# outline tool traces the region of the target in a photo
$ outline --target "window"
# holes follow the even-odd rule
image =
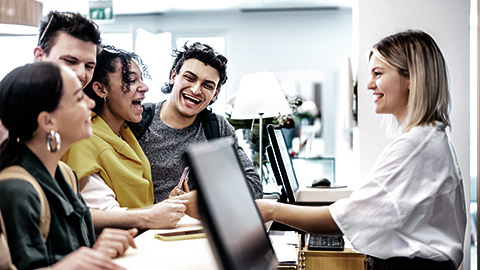
[[[34,62],[34,56],[33,51],[36,46],[37,42],[37,35],[30,35],[28,36],[0,36],[0,44],[2,44],[2,49],[0,52],[0,59],[2,59],[2,65],[0,65],[0,79],[3,79],[3,77],[15,68],[26,64]]]
[[[168,80],[169,74],[173,60],[171,56],[172,52],[171,43],[171,33],[162,33],[154,34],[143,29],[139,28],[136,33],[135,51],[142,59],[147,66],[151,79],[145,81],[149,88],[149,92],[147,92],[145,102],[158,102],[167,98],[166,95],[161,92],[161,88]]]

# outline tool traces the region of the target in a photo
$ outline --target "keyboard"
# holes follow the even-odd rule
[[[313,234],[309,234],[307,247],[311,250],[315,250],[338,251],[343,251],[345,243],[343,237],[339,235],[325,235]]]

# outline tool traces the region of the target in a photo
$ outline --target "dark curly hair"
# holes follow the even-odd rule
[[[214,68],[218,71],[220,79],[216,89],[220,89],[227,79],[227,75],[226,71],[228,59],[224,56],[220,54],[215,52],[211,46],[199,42],[195,42],[195,43],[188,47],[186,42],[183,47],[184,50],[182,51],[175,49],[172,55],[175,59],[169,74],[169,81],[171,77],[173,70],[180,71],[181,68],[186,60],[194,58]],[[167,82],[162,88],[162,92],[166,94],[171,93],[173,86]]]
[[[142,73],[142,77],[146,78],[150,78],[147,67],[142,60],[137,54],[116,48],[113,46],[105,45],[97,57],[97,61],[93,76],[91,81],[84,89],[85,94],[95,101],[96,104],[93,110],[96,114],[100,114],[105,103],[102,97],[98,96],[93,89],[93,83],[98,82],[109,86],[109,74],[116,72],[119,67],[121,68],[122,86],[122,91],[126,93],[130,91],[129,76],[131,69],[131,61],[134,61],[139,67]]]

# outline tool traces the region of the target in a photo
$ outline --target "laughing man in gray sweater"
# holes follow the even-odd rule
[[[162,90],[165,93],[170,93],[169,99],[157,104],[151,124],[139,141],[141,146],[150,162],[154,187],[155,202],[159,202],[167,198],[171,192],[176,186],[187,164],[184,153],[188,145],[206,142],[207,140],[202,123],[198,115],[217,99],[221,86],[227,81],[226,68],[227,59],[213,50],[210,46],[198,42],[188,47],[184,45],[184,51],[175,50],[176,58],[171,69],[169,81]],[[232,137],[235,141],[234,146],[236,150],[248,184],[254,197],[260,199],[263,195],[262,184],[252,162],[239,145],[234,129],[224,117],[217,115],[219,137]]]

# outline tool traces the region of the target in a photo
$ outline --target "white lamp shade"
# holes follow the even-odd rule
[[[243,75],[241,79],[239,89],[236,96],[234,105],[231,116],[231,119],[255,119],[259,118],[259,114],[263,113],[262,118],[275,117],[281,115],[286,115],[292,113],[291,109],[278,81],[272,72],[259,72]]]

